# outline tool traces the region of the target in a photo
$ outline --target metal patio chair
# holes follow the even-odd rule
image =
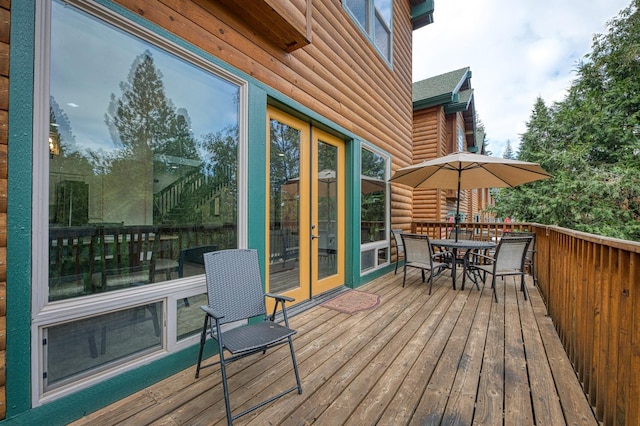
[[[397,274],[398,265],[399,263],[400,257],[405,258],[404,251],[404,247],[401,235],[403,233],[402,229],[392,229],[392,234],[394,241],[396,245],[396,261],[394,274]]]
[[[201,368],[220,364],[227,420],[229,426],[236,419],[296,390],[301,394],[302,389],[292,339],[296,331],[289,328],[285,302],[294,300],[288,297],[263,293],[257,250],[234,249],[214,252],[204,254],[205,269],[208,299],[208,305],[200,308],[206,313],[201,336],[200,347],[195,377],[198,378]],[[265,353],[268,349],[288,342],[296,380],[296,385],[249,408],[238,414],[232,415],[227,380],[226,366],[234,361],[260,352]],[[220,360],[210,364],[201,366],[204,347],[208,334],[216,341]],[[273,313],[267,316],[265,296],[273,297],[276,301]],[[279,303],[282,308],[283,325],[275,322],[275,316]],[[255,321],[258,317],[263,321]]]
[[[421,269],[422,275],[422,281],[425,282],[425,271],[429,271],[429,295],[432,290],[433,278],[449,267],[449,262],[452,255],[449,251],[434,252],[433,248],[427,235],[417,234],[400,234],[401,238],[403,242],[405,257],[403,283],[404,288],[406,277],[406,272],[408,267]]]
[[[537,278],[535,270],[536,239],[536,232],[520,232],[511,231],[503,233],[503,236],[530,236],[534,238],[528,248],[526,257],[525,262],[525,267],[528,268],[529,272],[532,276],[535,285],[537,285]]]
[[[483,281],[486,281],[486,273],[492,274],[492,287],[495,301],[498,302],[496,287],[496,278],[508,276],[521,276],[521,291],[523,291],[525,300],[528,298],[525,283],[525,265],[527,250],[533,239],[531,236],[519,237],[503,236],[500,241],[493,256],[478,253],[474,254],[477,259],[473,267],[483,273]],[[484,264],[477,261],[483,260]]]

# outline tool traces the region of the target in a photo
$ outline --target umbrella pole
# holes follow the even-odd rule
[[[460,203],[461,179],[461,175],[462,171],[460,166],[458,169],[457,197],[456,207],[455,222],[455,241],[458,242],[458,234],[460,217],[459,215]]]

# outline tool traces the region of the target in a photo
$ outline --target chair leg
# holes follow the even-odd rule
[[[199,353],[196,371],[195,378],[199,378],[199,373],[201,366],[202,359],[204,347],[206,340],[207,329],[208,327],[209,316],[205,314],[205,317],[203,329],[201,335]]]
[[[403,282],[402,286],[403,288],[405,287],[406,273],[406,265],[405,263],[403,270],[404,274],[403,272]]]
[[[227,381],[226,370],[226,364],[224,360],[224,355],[222,349],[220,349],[220,359],[221,373],[225,403],[226,414],[227,418],[227,425],[232,426],[233,417],[231,411],[229,392]]]
[[[494,274],[492,277],[492,287],[495,300],[496,303],[498,303],[497,289],[496,286],[496,277]]]
[[[399,261],[399,256],[397,256],[395,267],[394,275],[395,274],[397,274],[397,272]]]
[[[299,373],[296,359],[293,344],[292,338],[291,336],[288,338],[291,355],[293,365],[296,378],[297,387],[298,389],[298,394],[302,394],[302,389],[300,377]]]
[[[524,295],[524,300],[528,300],[528,296],[526,286],[524,272],[521,277],[521,291],[523,291]]]

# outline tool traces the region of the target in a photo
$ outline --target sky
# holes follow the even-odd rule
[[[435,0],[434,23],[413,32],[413,82],[469,66],[472,72],[471,85],[474,90],[475,108],[478,117],[485,125],[489,150],[493,156],[502,156],[508,139],[514,151],[518,149],[521,134],[525,132],[536,98],[541,97],[548,106],[565,98],[566,92],[575,76],[576,65],[590,52],[594,35],[607,33],[606,23],[631,3],[631,0],[558,0],[543,2],[536,0]]]

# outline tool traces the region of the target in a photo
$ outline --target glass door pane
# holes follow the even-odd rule
[[[312,128],[314,149],[312,167],[315,171],[313,174],[311,211],[312,217],[311,222],[316,228],[312,230],[315,237],[312,247],[312,294],[317,295],[344,284],[345,223],[345,156],[344,141],[318,129]]]
[[[281,293],[300,287],[300,259],[299,240],[301,231],[300,226],[300,191],[301,187],[300,170],[300,151],[302,131],[272,118],[270,125],[270,219],[269,227],[270,275],[270,292]]]
[[[267,291],[292,297],[298,303],[344,283],[344,180],[344,142],[280,111],[268,109],[269,151],[269,188],[268,251],[269,255]]]
[[[338,158],[338,147],[319,141],[318,146],[318,224],[318,249],[317,253],[318,273],[318,279],[322,279],[337,273],[337,264],[336,260],[337,250],[337,236],[338,200],[337,196],[338,174],[337,166]]]

